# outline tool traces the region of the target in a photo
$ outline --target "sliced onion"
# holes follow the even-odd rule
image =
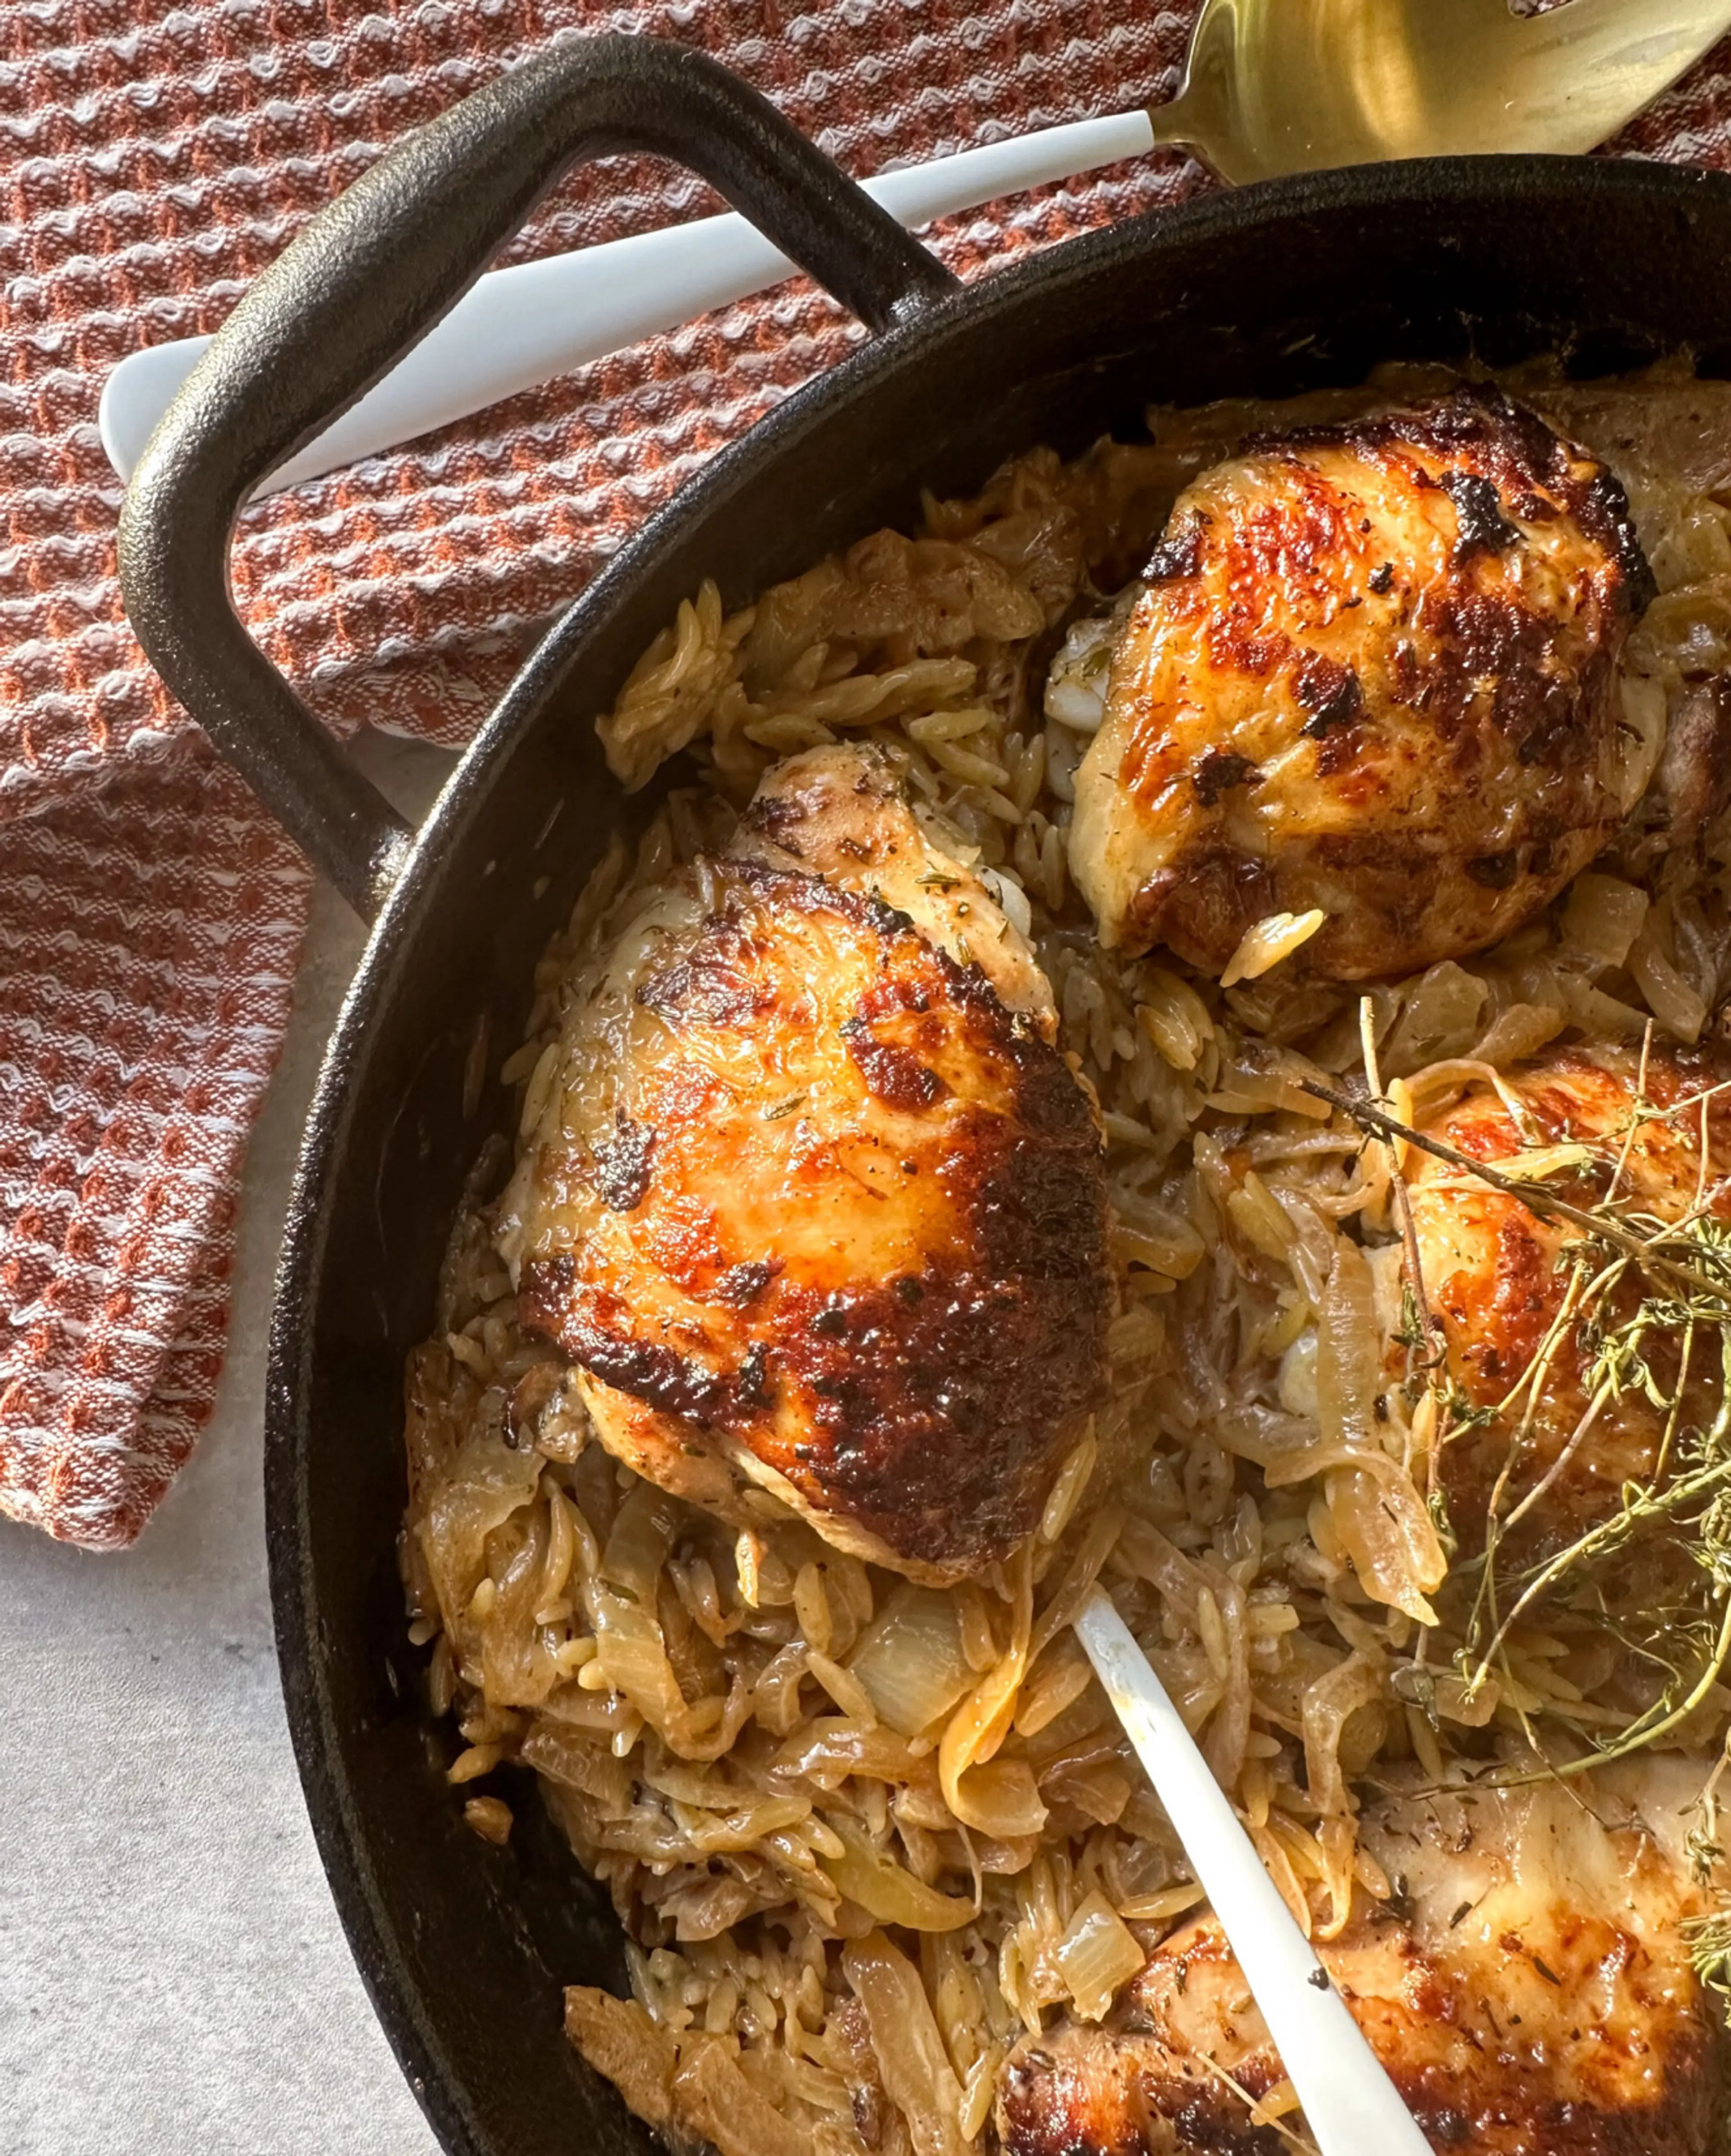
[[[1330,1902],[1327,1921],[1312,1923],[1312,1936],[1325,1942],[1338,1937],[1350,1919],[1359,1854],[1356,1823],[1351,1817],[1336,1815],[1319,1821],[1315,1840],[1322,1858],[1323,1885]],[[1372,1881],[1379,1880],[1386,1895],[1391,1885],[1366,1851],[1364,1857],[1369,1873],[1365,1883],[1374,1891]]]
[[[683,1806],[677,1807],[676,1815],[693,1848],[706,1855],[740,1853],[758,1848],[772,1835],[802,1824],[810,1815],[810,1805],[803,1799],[789,1798],[768,1798],[724,1815]]]
[[[540,1704],[561,1681],[561,1673],[535,1620],[550,1538],[547,1512],[538,1506],[526,1512],[519,1512],[494,1536],[490,1553],[496,1587],[491,1608],[480,1623],[483,1689],[490,1702],[502,1706],[533,1707]],[[507,1546],[513,1537],[517,1544],[502,1569],[499,1569],[501,1542]]]
[[[579,1790],[598,1805],[604,1817],[624,1817],[630,1808],[632,1777],[625,1762],[615,1758],[604,1740],[587,1739],[575,1732],[539,1718],[521,1746],[521,1758],[538,1773],[564,1786]]]
[[[1433,1061],[1463,1054],[1476,1038],[1489,992],[1487,983],[1452,960],[1443,960],[1398,992],[1405,1000],[1404,1009],[1383,1051],[1384,1075],[1404,1076]]]
[[[428,1342],[411,1351],[404,1383],[404,1442],[409,1482],[409,1517],[418,1522],[424,1519],[429,1498],[449,1477],[462,1440],[465,1423],[452,1396],[453,1357],[444,1345]]]
[[[1063,1761],[1045,1771],[1040,1782],[1042,1794],[1078,1810],[1098,1824],[1113,1825],[1122,1816],[1135,1788],[1122,1763],[1115,1758],[1086,1760],[1077,1765]]]
[[[1040,1794],[1031,1765],[1025,1759],[998,1759],[969,1767],[962,1775],[955,1794],[945,1789],[953,1813],[966,1825],[995,1839],[1006,1840],[1040,1833],[1049,1815]]]
[[[1318,1419],[1324,1441],[1345,1438],[1373,1442],[1374,1399],[1379,1389],[1378,1344],[1372,1273],[1363,1250],[1343,1238],[1337,1241],[1318,1317],[1315,1376]]]
[[[1384,1702],[1387,1692],[1381,1658],[1356,1650],[1333,1669],[1310,1684],[1304,1693],[1302,1711],[1308,1794],[1324,1815],[1346,1813],[1348,1804],[1345,1775],[1340,1758],[1340,1737],[1347,1720],[1359,1707]]]
[[[1313,1920],[1306,1891],[1299,1878],[1292,1852],[1269,1826],[1259,1826],[1254,1821],[1249,1822],[1249,1831],[1256,1851],[1298,1928],[1307,1938],[1312,1934]]]
[[[539,1709],[538,1723],[548,1721],[577,1729],[606,1732],[609,1737],[617,1735],[635,1715],[635,1710],[618,1694],[585,1689],[577,1683],[567,1683],[550,1696]]]
[[[754,2087],[740,2067],[733,2039],[696,2030],[680,2039],[681,2064],[672,2084],[671,2101],[675,2123],[695,2140],[711,2142],[722,2156],[810,2156],[809,2138]]]
[[[843,1953],[843,1971],[864,2010],[884,2089],[905,2118],[917,2156],[965,2156],[958,2124],[963,2091],[950,2061],[917,1969],[877,1930],[848,1943]]]
[[[967,1690],[973,1676],[963,1648],[961,1615],[955,1595],[909,1584],[898,1589],[862,1634],[845,1666],[865,1690],[881,1719],[903,1737],[917,1737],[950,1711]]]
[[[1117,1553],[1135,1574],[1150,1583],[1177,1614],[1194,1623],[1202,1587],[1207,1583],[1201,1568],[1183,1553],[1153,1524],[1134,1514],[1126,1517],[1117,1539]]]
[[[1322,1475],[1332,1523],[1369,1594],[1427,1625],[1437,1621],[1427,1596],[1441,1583],[1447,1563],[1427,1507],[1405,1469],[1383,1450],[1375,1430],[1375,1400],[1379,1387],[1375,1281],[1370,1264],[1360,1248],[1338,1240],[1319,1306],[1313,1361],[1295,1345],[1282,1371],[1283,1399],[1292,1408],[1305,1405],[1313,1383],[1317,1435],[1304,1440],[1305,1419],[1296,1414],[1259,1430],[1242,1418],[1224,1433],[1233,1452],[1261,1466],[1270,1489]]]
[[[590,1598],[598,1646],[596,1661],[609,1688],[627,1696],[655,1728],[665,1731],[683,1720],[686,1705],[667,1656],[659,1623],[648,1609],[598,1588]]]
[[[486,1537],[534,1496],[543,1463],[533,1450],[514,1451],[497,1433],[482,1431],[461,1447],[449,1476],[430,1502],[421,1532],[429,1568],[447,1630],[457,1632],[485,1568]]]
[[[1632,808],[1647,788],[1663,752],[1669,720],[1668,699],[1662,680],[1626,670],[1620,684],[1623,724],[1616,734],[1617,788],[1620,803],[1625,812]]]
[[[619,1999],[598,1989],[573,1985],[565,1991],[565,2029],[569,2040],[593,2068],[616,2087],[633,2112],[654,2128],[664,2129],[672,2118],[671,2088],[677,2062],[675,2039],[657,2025],[638,2002]]]
[[[1474,1690],[1465,1679],[1451,1672],[1439,1673],[1434,1679],[1434,1706],[1440,1717],[1472,1728],[1488,1726],[1501,1702],[1502,1686],[1497,1674],[1490,1673]]]
[[[601,1569],[607,1580],[619,1590],[654,1609],[660,1574],[670,1549],[678,1517],[674,1502],[648,1482],[639,1481],[631,1489],[619,1508],[602,1555]]]
[[[1410,1481],[1399,1464],[1378,1449],[1365,1448],[1350,1440],[1326,1441],[1319,1437],[1304,1444],[1282,1441],[1290,1437],[1290,1431],[1276,1430],[1271,1441],[1266,1433],[1249,1430],[1241,1424],[1230,1431],[1232,1452],[1260,1466],[1271,1490],[1314,1477],[1336,1467],[1348,1467],[1363,1472],[1386,1486]]]
[[[803,1641],[796,1640],[779,1648],[759,1672],[753,1688],[753,1710],[760,1724],[773,1734],[785,1736],[793,1731],[801,1718],[800,1686],[805,1674],[807,1650]]]
[[[1070,1625],[1086,1599],[1102,1569],[1117,1543],[1127,1515],[1112,1507],[1098,1512],[1088,1523],[1064,1576],[1032,1632],[1025,1666],[1030,1669],[1052,1640]]]
[[[583,1599],[597,1640],[596,1665],[607,1687],[627,1698],[677,1755],[690,1759],[712,1759],[728,1748],[750,1712],[752,1696],[739,1680],[727,1697],[687,1704],[669,1656],[656,1611],[660,1576],[670,1546],[677,1514],[671,1500],[647,1483],[640,1483],[626,1496],[609,1536],[599,1573],[583,1584]]]
[[[673,1922],[675,1938],[681,1943],[707,1941],[722,1935],[758,1906],[759,1897],[752,1887],[730,1872],[711,1875],[697,1874],[688,1884],[678,1887],[658,1906],[660,1917]]]
[[[1591,870],[1576,877],[1560,922],[1564,943],[1605,967],[1617,967],[1624,963],[1644,922],[1651,903],[1649,895],[1629,882]]]
[[[838,1890],[880,1922],[925,1933],[949,1933],[970,1921],[977,1912],[972,1898],[947,1896],[924,1883],[871,1841],[859,1823],[842,1815],[825,1815],[825,1820],[845,1852],[840,1857],[825,1857],[822,1867]]]
[[[809,1779],[833,1788],[851,1774],[891,1784],[917,1783],[932,1774],[930,1761],[913,1755],[904,1739],[885,1726],[869,1729],[845,1717],[825,1718],[808,1722],[776,1755],[772,1765],[778,1774],[788,1774]]]
[[[1356,1466],[1329,1474],[1325,1484],[1329,1516],[1366,1592],[1380,1603],[1401,1609],[1418,1623],[1432,1626],[1437,1620],[1427,1595],[1441,1584],[1447,1562],[1430,1512],[1409,1477],[1400,1472],[1392,1477]]]
[[[992,1759],[1009,1728],[1021,1683],[1027,1670],[1032,1630],[1032,1546],[1026,1543],[1010,1563],[1014,1598],[1011,1640],[1008,1651],[952,1716],[939,1746],[939,1778],[945,1798],[954,1816],[963,1824],[989,1833],[996,1831],[984,1815],[976,1817],[963,1781],[969,1768]]]
[[[1111,2007],[1118,1988],[1142,1969],[1146,1958],[1143,1949],[1102,1892],[1095,1891],[1078,1907],[1056,1950],[1055,1958],[1068,1988],[1077,2015],[1085,2020],[1099,2021]]]
[[[1696,985],[1688,980],[1662,949],[1651,917],[1630,953],[1627,965],[1656,1018],[1674,1036],[1690,1045],[1698,1040],[1708,1015],[1708,1004]]]

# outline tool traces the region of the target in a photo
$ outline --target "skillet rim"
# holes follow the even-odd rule
[[[532,727],[591,634],[660,552],[746,490],[759,487],[836,403],[867,392],[881,377],[922,361],[958,327],[1023,305],[1030,291],[1117,266],[1121,275],[1164,249],[1337,211],[1514,212],[1565,197],[1574,203],[1639,199],[1683,212],[1706,196],[1731,208],[1731,173],[1644,160],[1513,154],[1419,159],[1301,174],[1210,194],[1056,243],[963,287],[860,346],[792,394],[713,458],[640,527],[542,635],[460,757],[423,823],[361,955],[321,1063],[297,1159],[274,1287],[267,1368],[264,1467],[268,1574],[285,1712],[307,1812],[326,1880],[372,2008],[434,2132],[450,2156],[501,2156],[444,2055],[374,1881],[367,1823],[342,1771],[340,1740],[320,1663],[320,1614],[312,1587],[305,1474],[306,1411],[315,1340],[311,1320],[328,1242],[326,1190],[343,1173],[362,1037],[415,943],[418,921],[441,859],[479,814],[510,743]]]

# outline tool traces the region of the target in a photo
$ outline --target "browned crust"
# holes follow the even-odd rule
[[[1374,1942],[1375,1924],[1363,1916],[1319,1954],[1431,2147],[1469,2156],[1709,2156],[1727,2086],[1724,2029],[1700,1986],[1603,1916],[1582,1911],[1545,1939],[1562,1986],[1608,1984],[1619,2011],[1601,2025],[1587,2013],[1531,2035],[1498,2016],[1497,1972],[1470,1961],[1454,1967],[1405,1938],[1396,1953],[1403,1971],[1397,1997],[1360,1997],[1351,1989],[1353,1958]],[[1065,2025],[1016,2047],[999,2076],[998,2122],[1004,2156],[1129,2156],[1204,2150],[1210,2156],[1275,2156],[1289,2145],[1272,2126],[1256,2126],[1225,2078],[1189,2046],[1179,2032],[1200,1989],[1244,1995],[1243,1979],[1214,1919],[1205,1917],[1157,1950],[1107,2029]],[[1253,2100],[1266,2097],[1285,2076],[1257,2018],[1247,2048],[1232,2041],[1230,2005],[1221,2010],[1231,2082]],[[1498,1942],[1497,1953],[1518,1963],[1526,1948],[1514,1936]]]
[[[1419,1164],[1410,1189],[1421,1249],[1450,1248],[1465,1223],[1481,1261],[1448,1270],[1432,1260],[1426,1294],[1441,1325],[1452,1374],[1469,1403],[1488,1410],[1504,1400],[1553,1331],[1568,1288],[1564,1247],[1578,1238],[1572,1229],[1542,1221],[1520,1200],[1424,1161]],[[1472,1158],[1495,1164],[1530,1143],[1591,1142],[1596,1156],[1577,1172],[1548,1181],[1552,1194],[1588,1209],[1603,1200],[1613,1179],[1622,1135],[1635,1112],[1640,1060],[1636,1050],[1561,1048],[1508,1075],[1531,1116],[1532,1138],[1523,1137],[1496,1093],[1479,1086],[1426,1130]],[[1564,1544],[1621,1506],[1625,1481],[1653,1473],[1668,1416],[1640,1386],[1631,1386],[1604,1412],[1545,1499],[1504,1545],[1505,1558],[1527,1559]],[[1505,1512],[1555,1464],[1588,1406],[1589,1324],[1584,1320],[1554,1342],[1543,1394],[1531,1415],[1504,1494]],[[1443,1450],[1439,1466],[1451,1526],[1466,1555],[1482,1550],[1492,1486],[1510,1466],[1511,1432],[1503,1419],[1458,1428]],[[1681,1181],[1667,1195],[1650,1188],[1646,1143],[1637,1146],[1624,1171],[1620,1195],[1632,1209],[1677,1218],[1691,1203],[1701,1154],[1698,1119],[1690,1111],[1646,1129],[1646,1142],[1664,1145],[1666,1175]],[[1721,1049],[1655,1049],[1648,1055],[1646,1097],[1659,1110],[1685,1104],[1731,1075],[1731,1060]],[[1708,1101],[1709,1210],[1731,1218],[1731,1193],[1711,1186],[1731,1169],[1731,1095]],[[1682,1424],[1703,1428],[1716,1411],[1721,1384],[1718,1353],[1696,1349]],[[1643,1353],[1664,1396],[1675,1388],[1680,1358],[1677,1336],[1662,1328],[1646,1335]],[[1592,1312],[1591,1326],[1605,1332],[1628,1320],[1651,1284],[1632,1278]]]
[[[1219,973],[1249,928],[1271,911],[1323,906],[1331,917],[1302,954],[1306,968],[1344,979],[1410,970],[1487,946],[1532,916],[1612,837],[1622,812],[1601,777],[1614,726],[1615,666],[1630,624],[1653,593],[1621,485],[1610,471],[1497,391],[1468,388],[1415,409],[1251,439],[1241,454],[1264,463],[1269,495],[1248,506],[1181,505],[1154,557],[1132,639],[1153,650],[1169,634],[1194,653],[1186,693],[1210,708],[1210,689],[1255,684],[1261,738],[1281,711],[1280,749],[1315,742],[1309,778],[1286,757],[1276,774],[1131,680],[1121,691],[1129,716],[1116,780],[1156,829],[1179,813],[1185,835],[1125,902],[1117,936],[1132,951],[1163,942],[1194,965]],[[1459,536],[1441,575],[1415,560],[1372,560],[1364,504],[1312,462],[1318,450],[1338,451],[1394,475],[1411,496],[1447,495]],[[1509,567],[1531,531],[1568,518],[1577,536],[1574,602],[1554,613],[1529,602]],[[1278,787],[1286,811],[1276,840],[1251,842],[1233,804],[1260,813],[1261,786]],[[1444,807],[1432,817],[1410,812],[1413,761],[1445,784]]]
[[[1559,513],[1569,514],[1616,562],[1625,582],[1626,607],[1638,613],[1650,603],[1657,588],[1638,540],[1626,491],[1612,471],[1564,439],[1538,414],[1492,385],[1473,384],[1427,403],[1336,426],[1319,425],[1251,437],[1245,448],[1324,446],[1397,450],[1407,444],[1445,459],[1470,459],[1471,471],[1448,480],[1461,513],[1461,546],[1466,555],[1508,543],[1514,531],[1502,512],[1504,501],[1523,521],[1541,522]],[[1488,481],[1497,498],[1493,503],[1481,491],[1473,501],[1473,480]],[[1460,498],[1463,479],[1468,502]]]
[[[593,1240],[524,1265],[518,1305],[526,1327],[554,1340],[594,1378],[745,1448],[819,1509],[840,1511],[901,1555],[931,1565],[979,1567],[1009,1553],[1035,1522],[1059,1457],[1103,1383],[1103,1334],[1110,1300],[1099,1134],[1089,1098],[1032,1022],[1009,1012],[976,968],[959,966],[882,901],[799,872],[747,862],[727,864],[723,896],[696,945],[644,983],[638,998],[678,1035],[773,1024],[778,985],[773,953],[756,932],[765,908],[827,917],[840,932],[876,943],[876,978],[837,1029],[867,1093],[896,1114],[902,1172],[933,1179],[933,1221],[944,1230],[918,1265],[886,1279],[856,1277],[842,1260],[814,1271],[732,1247],[714,1219],[681,1221],[667,1184],[679,1141],[670,1096],[691,1080],[672,1062],[662,1075],[663,1113],[639,1097],[632,1126],[660,1125],[653,1142],[614,1140],[604,1203],[628,1195],[654,1229],[655,1262],[696,1311],[699,1337],[678,1342],[640,1314],[644,1298]],[[990,1103],[956,1097],[933,1065],[960,1052],[989,1080]]]

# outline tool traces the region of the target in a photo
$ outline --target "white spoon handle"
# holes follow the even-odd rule
[[[785,280],[794,267],[741,216],[728,213],[492,272],[483,277],[384,380],[256,490],[262,495],[395,446],[633,343]],[[915,228],[938,218],[1146,151],[1154,144],[1149,116],[1141,110],[1056,127],[882,175],[865,184],[903,224]],[[117,474],[128,480],[156,424],[210,340],[198,337],[150,348],[122,360],[105,382],[98,417],[101,439]]]
[[[1074,1622],[1076,1630],[1186,1851],[1266,2022],[1323,2156],[1431,2156],[1427,2143],[1293,1918],[1147,1658],[1107,1597],[1097,1589]]]

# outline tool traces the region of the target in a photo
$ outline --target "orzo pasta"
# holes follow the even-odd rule
[[[1110,1197],[1110,1393],[1014,1555],[957,1587],[919,1586],[833,1547],[768,1496],[743,1527],[662,1494],[595,1443],[558,1349],[524,1330],[491,1209],[513,1148],[495,1147],[453,1240],[434,1331],[408,1371],[407,1581],[434,1705],[461,1732],[449,1774],[478,1835],[505,1839],[520,1765],[615,1904],[628,1937],[633,2000],[572,1992],[570,2034],[651,2124],[737,2156],[985,2147],[1004,2059],[1056,2015],[1096,2022],[1200,1895],[1066,1624],[1092,1582],[1102,1580],[1157,1666],[1300,1922],[1324,1943],[1395,1887],[1357,1830],[1366,1789],[1544,1757],[1564,1767],[1681,1707],[1654,1741],[1715,1756],[1731,1704],[1715,1663],[1680,1645],[1681,1690],[1602,1568],[1592,1598],[1484,1599],[1498,1558],[1440,1469],[1513,1416],[1492,1373],[1440,1382],[1441,1359],[1475,1318],[1415,1306],[1404,1263],[1419,1240],[1438,1265],[1437,1185],[1501,1156],[1565,1199],[1595,1143],[1658,1185],[1667,1100],[1699,1097],[1717,1077],[1658,1087],[1661,1063],[1717,1073],[1731,845],[1717,799],[1685,834],[1642,818],[1534,921],[1492,948],[1360,990],[1302,970],[1309,915],[1276,915],[1246,937],[1220,983],[1158,948],[1133,959],[1102,948],[1066,865],[1076,771],[1099,719],[1116,596],[1142,566],[1180,487],[1242,435],[1445,385],[1411,374],[1303,404],[1152,413],[1148,442],[1021,455],[970,501],[928,501],[917,533],[879,532],[731,614],[706,583],[640,660],[599,729],[615,772],[634,788],[681,751],[688,757],[638,844],[615,844],[537,968],[529,1037],[508,1060],[525,1145],[546,1107],[572,983],[671,870],[723,845],[761,776],[778,758],[845,737],[876,744],[1033,946],[1050,983],[1064,1049],[1098,1096]],[[1625,657],[1625,708],[1668,718],[1673,742],[1713,720],[1731,654],[1731,398],[1679,370],[1605,386],[1533,376],[1513,387],[1624,479],[1659,589]],[[1533,1060],[1585,1042],[1614,1047],[1637,1111],[1574,1137],[1534,1127]],[[1647,1391],[1660,1423],[1685,1383],[1642,1333],[1605,1387]],[[1672,1296],[1719,1361],[1718,1276]],[[1670,1217],[1710,1214],[1708,1107],[1700,1108],[1695,1192]],[[1641,1589],[1695,1622],[1702,1582],[1666,1584],[1659,1568]],[[1585,1245],[1563,1223],[1544,1264],[1583,1276]],[[1411,1132],[1441,1133],[1456,1163],[1415,1151]],[[1341,1098],[1391,1118],[1382,1136]]]

